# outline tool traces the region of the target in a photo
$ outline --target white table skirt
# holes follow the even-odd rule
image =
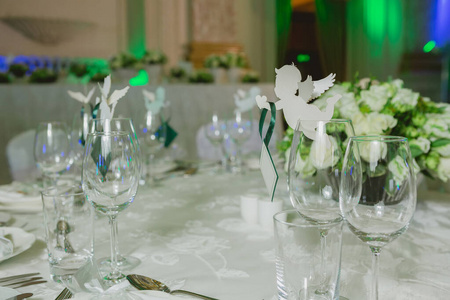
[[[273,234],[259,227],[245,223],[240,216],[240,196],[250,193],[264,193],[263,179],[259,171],[252,171],[244,176],[230,174],[212,175],[206,170],[188,178],[174,178],[164,181],[161,186],[154,188],[140,188],[135,202],[119,216],[120,249],[123,254],[136,256],[143,262],[130,272],[150,276],[177,287],[225,300],[267,300],[276,299],[275,257]],[[450,289],[450,195],[423,191],[419,196],[416,214],[407,232],[385,247],[381,254],[380,269],[380,299],[449,299]],[[344,237],[341,278],[341,295],[353,300],[369,299],[371,272],[371,254],[369,249],[346,229]],[[42,221],[42,214],[15,214],[14,226],[21,226],[36,235],[37,241],[29,250],[0,264],[0,277],[15,274],[38,271],[48,278],[49,274]],[[102,217],[96,221],[96,257],[109,256],[109,227],[106,219]],[[54,299],[63,287],[51,282],[46,284],[30,286],[20,290],[34,293],[33,299]],[[287,196],[285,178],[281,177],[277,195],[284,198],[286,208],[291,208]]]

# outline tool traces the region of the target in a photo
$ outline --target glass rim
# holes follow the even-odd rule
[[[289,209],[287,210],[283,210],[278,212],[273,215],[274,224],[278,223],[281,224],[290,226],[301,227],[311,228],[318,227],[322,227],[325,225],[320,223],[315,223],[305,218],[298,210],[294,209]],[[283,220],[279,219],[279,216],[292,214],[293,213],[299,217],[304,223],[300,224],[297,224]],[[326,227],[327,226],[332,225],[336,225],[344,221],[344,218],[340,215],[339,214],[339,218],[333,220],[327,221]]]
[[[128,120],[132,122],[132,118],[130,117],[115,117],[110,119],[106,118],[98,118],[90,120],[89,119],[90,124],[92,121],[92,123],[97,121],[101,121],[110,120],[110,121],[117,120]]]
[[[41,195],[47,197],[52,197],[71,196],[80,196],[80,195],[84,196],[84,192],[82,189],[81,192],[72,192],[62,193],[50,194],[51,191],[57,191],[69,188],[80,188],[80,186],[72,185],[61,185],[59,186],[55,186],[50,188],[43,191],[41,191]]]
[[[68,125],[67,126],[66,122],[62,121],[51,121],[47,122],[43,121],[44,122],[39,122],[37,127],[39,127],[41,125],[56,124],[58,124],[63,125],[67,127]]]
[[[350,137],[351,142],[352,141],[363,142],[370,142],[374,141],[385,142],[404,142],[408,141],[408,138],[400,136],[382,135],[361,135],[359,136],[354,136]]]
[[[105,132],[103,131],[89,132],[86,137],[86,139],[90,136],[130,136],[130,137],[132,136],[131,133],[123,130],[113,130]]]
[[[307,122],[319,122],[332,123],[343,124],[348,123],[352,124],[352,120],[350,119],[337,118],[335,119],[326,120],[324,119],[320,119],[302,120],[298,120],[297,123],[296,128],[293,130],[297,131],[301,131],[299,129],[299,127],[302,121]]]

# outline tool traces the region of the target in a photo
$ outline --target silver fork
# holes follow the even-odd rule
[[[65,288],[64,288],[62,292],[59,294],[55,300],[60,300],[72,298],[73,295],[72,294],[69,289]]]

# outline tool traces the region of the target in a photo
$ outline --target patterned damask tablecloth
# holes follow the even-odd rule
[[[244,176],[231,174],[213,175],[207,169],[187,178],[173,178],[165,181],[155,188],[141,187],[134,203],[119,216],[120,249],[123,254],[136,256],[143,262],[130,272],[149,276],[161,280],[173,288],[182,288],[225,300],[276,300],[275,256],[273,234],[258,226],[247,224],[240,216],[240,195],[264,192],[263,178],[258,171],[251,171]],[[381,299],[450,299],[450,195],[423,191],[419,196],[417,211],[408,231],[386,247],[381,254],[380,275]],[[369,299],[371,256],[369,248],[352,235],[349,231],[345,230],[343,247],[341,281],[341,294],[352,300]],[[0,276],[38,271],[48,278],[49,274],[41,214],[15,214],[14,226],[21,226],[36,235],[37,241],[29,250],[0,264]],[[109,228],[106,218],[96,219],[96,257],[109,256]],[[48,281],[48,284],[31,286],[21,289],[35,293],[32,299],[54,299],[63,287],[59,285]],[[287,196],[285,179],[282,175],[277,196],[284,197],[286,208],[291,208]]]

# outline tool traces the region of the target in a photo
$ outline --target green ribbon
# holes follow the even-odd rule
[[[161,120],[162,124],[158,129],[157,134],[158,139],[164,139],[164,147],[167,149],[177,136],[178,134],[169,124],[170,119],[169,118],[166,122],[161,116]]]
[[[271,117],[268,130],[264,138],[263,137],[263,130],[264,122],[268,111],[265,107],[262,111],[259,123],[259,130],[260,136],[263,141],[263,144],[266,149],[275,171],[276,177],[273,191],[271,193],[271,200],[273,203],[273,200],[278,180],[278,174],[270,152],[268,147],[269,143],[274,131],[276,119],[276,107],[274,103],[273,102],[269,102],[271,114]]]
[[[276,118],[276,107],[274,103],[272,102],[268,102],[270,106],[271,114],[271,118],[268,129],[266,135],[264,139],[263,138],[262,135],[264,123],[268,109],[264,108],[262,111],[259,123],[259,130],[260,136],[267,148],[269,145],[270,140],[274,131]]]

